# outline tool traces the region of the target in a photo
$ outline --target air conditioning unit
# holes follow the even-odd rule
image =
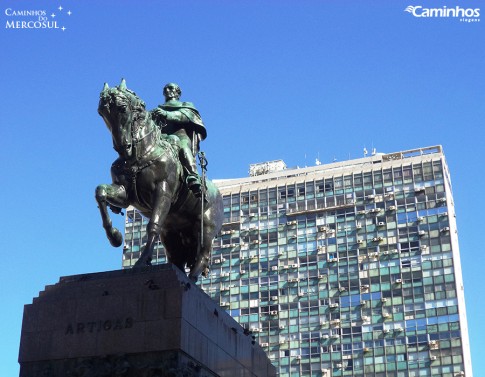
[[[242,256],[241,255],[239,259],[241,260],[241,261],[246,259],[246,257]]]
[[[343,364],[342,363],[338,363],[334,365],[337,366],[335,367],[339,369],[343,368]]]
[[[431,357],[430,355],[430,360],[433,361],[437,359],[437,356],[432,355]]]
[[[255,240],[251,242],[253,243],[251,244],[260,244],[260,240]]]
[[[368,347],[364,347],[363,350],[363,352],[370,352],[370,348]]]
[[[417,192],[425,191],[425,187],[419,186],[417,187],[416,188],[415,186],[414,191]]]
[[[268,347],[269,345],[269,343],[261,343],[261,345],[260,343],[261,347]]]
[[[441,229],[440,228],[440,232],[447,232],[451,229],[449,227],[445,227]]]
[[[364,306],[368,303],[367,302],[366,300],[362,300],[361,302],[360,300],[360,305],[363,306]]]
[[[396,279],[395,282],[397,284],[402,284],[402,279]]]
[[[443,217],[444,217],[448,216],[448,212],[444,212],[439,214],[438,215],[438,216]]]
[[[273,271],[278,271],[278,266],[272,266],[271,269]]]
[[[334,334],[330,337],[332,337],[332,339],[338,339],[340,336],[338,334]]]
[[[297,282],[300,280],[297,278],[293,278],[288,281],[290,282]]]
[[[422,216],[418,217],[417,216],[417,221],[420,222],[424,221],[425,218]]]
[[[369,317],[367,316],[363,316],[361,317],[362,321],[364,321],[365,322],[369,320]]]
[[[426,235],[426,231],[422,230],[421,229],[418,233],[419,236],[423,236]]]
[[[344,287],[339,287],[339,291],[341,292],[345,292],[347,289]]]
[[[306,295],[302,292],[298,292],[298,297],[302,297]]]
[[[323,326],[327,325],[326,324],[326,322],[322,320],[321,322],[320,320],[320,325]]]
[[[335,319],[330,321],[331,323],[332,324],[337,325],[335,324],[340,324],[340,319]]]
[[[282,345],[286,343],[286,341],[284,340],[279,340],[279,344]]]
[[[383,254],[385,255],[389,255],[390,253],[390,251],[384,251]]]
[[[245,270],[240,270],[240,274],[244,274],[248,271]]]
[[[361,285],[361,290],[367,290],[371,287],[369,285]]]
[[[386,334],[387,334],[391,331],[388,329],[383,329],[383,333]]]
[[[329,228],[325,226],[321,226],[317,229],[321,232],[326,232],[330,229]]]
[[[324,336],[323,334],[321,338],[324,339],[328,339],[331,337],[327,334],[324,334]]]
[[[360,215],[365,215],[366,213],[366,211],[365,210],[361,210],[356,213]]]
[[[270,315],[274,315],[273,316],[278,314],[278,311],[276,310],[273,311],[272,312],[271,310]]]
[[[359,239],[357,241],[358,244],[362,244],[364,241],[365,240]]]
[[[219,305],[223,306],[227,306],[231,305],[227,302],[221,302],[221,304]]]
[[[285,325],[280,325],[279,328],[281,330],[285,329]]]
[[[271,300],[276,301],[274,300],[278,300],[278,296],[271,296]]]
[[[391,314],[387,313],[383,314],[383,317],[387,319],[390,318],[391,318]]]
[[[261,329],[257,327],[252,327],[251,326],[250,331],[254,333],[262,331],[261,330]]]
[[[297,223],[298,222],[294,220],[292,221],[288,221],[287,224],[289,226],[296,225]]]
[[[420,248],[421,251],[425,251],[429,248],[428,247],[427,245],[424,245],[420,246]]]
[[[230,273],[224,272],[219,275],[222,277],[229,277],[230,275]]]
[[[221,260],[219,259],[215,259],[214,262],[215,263],[217,264],[221,263]]]
[[[369,212],[374,213],[378,213],[382,210],[379,208],[375,208],[370,210],[369,211]]]
[[[339,306],[339,304],[337,303],[332,303],[334,304],[330,304],[329,307],[333,309],[336,308],[340,307]]]
[[[369,195],[367,195],[367,199],[370,200],[371,200],[375,199],[375,195],[371,194]]]
[[[381,227],[384,226],[385,226],[385,222],[378,222],[378,224],[377,225]]]
[[[393,206],[389,206],[388,209],[388,210],[392,211],[396,210],[396,206],[392,205]]]
[[[379,242],[383,240],[383,237],[382,237],[378,236],[380,237],[375,237],[371,240],[374,242]]]
[[[293,264],[292,263],[291,268],[297,268],[300,266],[297,264]]]
[[[441,198],[437,200],[438,203],[442,203],[446,202],[446,198]]]
[[[401,327],[396,327],[395,326],[394,331],[399,332],[401,332],[405,330]]]
[[[363,226],[361,224],[357,224],[356,227],[358,229],[362,229]]]
[[[326,275],[322,274],[318,275],[318,278],[321,279],[325,279],[326,277]]]
[[[387,298],[381,298],[381,302],[383,303],[387,302]]]

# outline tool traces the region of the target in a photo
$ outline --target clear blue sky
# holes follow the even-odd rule
[[[183,90],[182,100],[195,102],[208,129],[208,139],[201,145],[208,157],[210,178],[246,177],[249,164],[283,158],[288,166],[313,165],[317,157],[324,163],[363,156],[363,148],[389,152],[442,144],[452,173],[475,376],[485,369],[483,280],[485,259],[483,253],[483,202],[485,143],[485,2],[439,0],[415,2],[395,0],[382,1],[306,0],[251,1],[195,0],[191,1],[49,0],[1,0],[0,111],[0,150],[2,214],[0,244],[2,270],[0,274],[0,376],[18,376],[17,359],[23,307],[46,285],[56,283],[60,276],[117,269],[121,266],[121,249],[112,249],[104,235],[93,195],[96,185],[110,182],[109,168],[115,157],[108,131],[97,113],[98,95],[105,81],[115,86],[123,76],[151,109],[163,101],[162,88],[166,82],[178,82]],[[408,5],[480,7],[483,15],[480,23],[465,23],[453,18],[417,18],[403,11]],[[6,21],[29,21],[33,18],[11,15],[11,10],[40,10],[67,30],[6,29]],[[122,216],[115,221],[122,226]]]

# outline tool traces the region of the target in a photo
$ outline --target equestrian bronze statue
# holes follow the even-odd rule
[[[184,168],[180,161],[180,141],[177,136],[164,134],[153,120],[143,101],[132,91],[127,88],[124,79],[119,86],[110,88],[106,83],[101,93],[98,110],[112,135],[113,146],[119,156],[111,166],[112,184],[102,184],[97,187],[95,195],[106,233],[111,245],[118,247],[123,243],[121,231],[112,226],[108,206],[116,213],[131,205],[149,219],[147,227],[147,241],[134,268],[150,265],[155,244],[159,238],[164,246],[167,260],[182,270],[189,269],[189,278],[196,281],[200,274],[206,275],[208,270],[212,242],[222,226],[223,212],[222,198],[216,186],[202,175],[202,197],[196,196],[188,187]]]

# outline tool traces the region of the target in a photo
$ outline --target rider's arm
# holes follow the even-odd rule
[[[155,114],[163,119],[171,122],[184,123],[190,123],[190,119],[184,114],[180,111],[176,110],[177,111],[168,111],[158,108],[154,110]]]

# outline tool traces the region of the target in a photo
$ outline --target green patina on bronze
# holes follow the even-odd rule
[[[193,105],[178,101],[181,91],[177,84],[168,84],[163,91],[167,102],[151,112],[145,110],[145,103],[122,81],[118,87],[109,88],[106,83],[101,93],[98,109],[112,135],[113,145],[119,156],[111,166],[112,184],[100,184],[96,190],[96,198],[108,239],[113,246],[120,246],[122,242],[121,232],[113,227],[108,211],[108,206],[116,213],[131,205],[136,208],[149,219],[147,227],[147,241],[135,267],[149,266],[156,241],[160,238],[164,246],[168,260],[184,271],[187,266],[190,270],[189,277],[195,281],[200,274],[207,274],[212,241],[222,226],[223,208],[221,195],[213,183],[205,178],[206,158],[199,150],[199,142],[208,136],[199,114]],[[195,157],[198,153],[201,162],[202,178],[198,174]]]

